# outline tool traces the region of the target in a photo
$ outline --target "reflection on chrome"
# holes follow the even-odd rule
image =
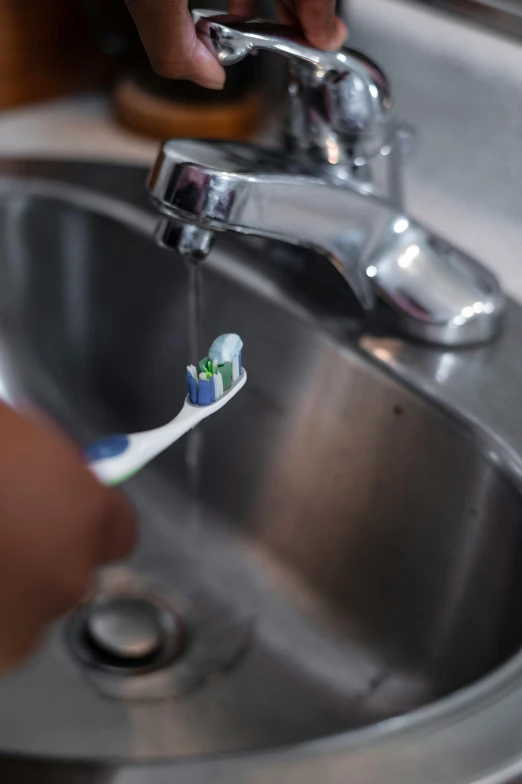
[[[402,233],[408,229],[409,225],[409,221],[405,218],[402,217],[394,222],[393,229],[396,234]]]

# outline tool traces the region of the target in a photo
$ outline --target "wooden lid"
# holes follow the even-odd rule
[[[114,90],[114,106],[117,117],[122,124],[150,137],[161,139],[172,137],[208,138],[221,139],[246,139],[258,129],[262,117],[263,107],[262,95],[258,92],[251,92],[239,99],[218,101],[214,100],[206,104],[157,95],[149,91],[131,76],[119,79]]]

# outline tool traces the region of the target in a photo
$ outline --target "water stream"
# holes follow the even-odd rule
[[[186,364],[197,364],[203,355],[201,351],[202,341],[204,305],[203,278],[201,264],[190,260],[186,263],[188,279],[188,347],[189,355]],[[185,460],[187,468],[188,488],[191,495],[196,500],[198,496],[201,478],[201,460],[204,437],[203,430],[198,426],[187,435],[186,444]],[[196,522],[199,517],[197,503],[194,507],[194,513],[192,522]]]

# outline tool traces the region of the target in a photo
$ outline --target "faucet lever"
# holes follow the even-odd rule
[[[297,31],[290,27],[258,19],[248,20],[207,10],[194,10],[193,15],[198,37],[224,66],[232,65],[256,50],[265,50],[281,54],[291,60],[290,113],[288,128],[288,140],[294,151],[302,151],[306,156],[330,164],[345,164],[358,156],[359,162],[376,154],[389,137],[389,123],[392,112],[392,101],[386,76],[376,64],[360,53],[344,47],[335,52],[320,51],[307,44]]]

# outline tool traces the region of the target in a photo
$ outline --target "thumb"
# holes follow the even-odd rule
[[[225,79],[224,70],[210,51],[198,40],[192,18],[187,5],[187,0],[125,0],[134,19],[143,43],[153,67],[162,76],[173,79],[188,79],[202,86],[213,89],[222,89]]]
[[[225,82],[225,73],[223,68],[202,41],[195,37],[195,43],[192,60],[193,70],[186,76],[192,81],[204,87],[212,89],[222,89]]]

